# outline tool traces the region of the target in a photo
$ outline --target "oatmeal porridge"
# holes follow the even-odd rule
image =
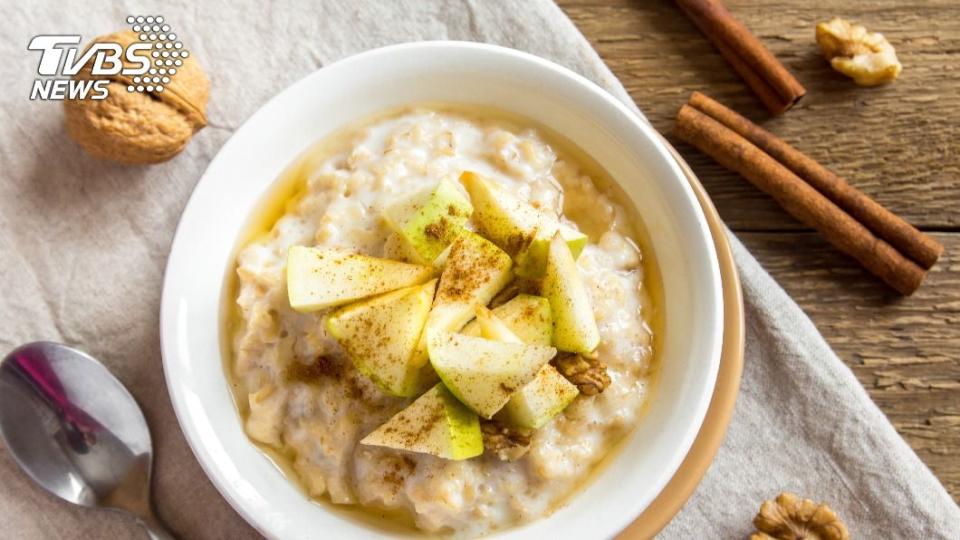
[[[226,325],[228,371],[248,436],[275,458],[311,497],[400,517],[424,531],[472,536],[546,516],[573,495],[642,415],[655,374],[656,269],[634,212],[583,158],[544,131],[500,115],[452,107],[427,106],[392,112],[344,130],[307,152],[286,174],[284,193],[272,197],[275,208],[259,217],[258,233],[243,241],[238,253],[235,282],[226,291],[230,307]]]

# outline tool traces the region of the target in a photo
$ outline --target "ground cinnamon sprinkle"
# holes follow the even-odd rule
[[[432,223],[424,227],[424,234],[428,237],[435,239],[441,239],[441,229],[439,225],[435,223]]]
[[[505,251],[513,257],[522,252],[532,243],[536,235],[536,231],[526,234],[519,232],[515,233],[508,237],[505,244]]]
[[[443,278],[446,282],[441,290],[444,300],[452,301],[465,298],[467,289],[466,288],[464,282],[469,275],[453,263],[443,273]]]
[[[337,253],[331,255],[333,264],[339,266],[358,260],[362,260],[368,257],[357,253]],[[385,278],[371,271],[367,271],[364,275],[353,273],[343,275],[343,278],[349,281],[359,280],[361,278],[371,282],[375,281],[380,288]],[[330,275],[332,280],[331,270],[319,264],[317,267],[313,269],[313,273],[323,276]],[[323,260],[325,257],[323,253],[316,253],[317,260]],[[338,274],[344,272],[341,270],[336,270]],[[356,265],[361,267],[363,265]]]
[[[401,456],[399,460],[394,461],[387,467],[382,479],[395,488],[399,488],[410,474],[416,469],[416,463],[407,456]]]
[[[417,418],[417,425],[411,425],[411,418],[402,415],[398,420],[401,425],[396,431],[400,437],[402,446],[411,447],[423,439],[434,427],[438,423],[444,420],[445,413],[441,406],[433,410],[429,415],[421,418]],[[387,430],[386,433],[392,433],[394,430]]]
[[[424,233],[427,237],[438,240],[442,239],[446,235],[447,223],[446,218],[442,218],[438,221],[429,224],[424,227]]]
[[[345,377],[343,387],[343,395],[350,400],[359,400],[364,397],[363,390],[358,384],[356,380],[352,377]]]
[[[299,382],[308,383],[315,382],[324,377],[338,378],[342,372],[342,366],[334,358],[324,355],[320,355],[314,359],[312,363],[306,363],[295,361],[291,362],[287,367],[284,373],[284,378],[289,382]]]
[[[462,301],[469,300],[472,292],[476,290],[488,279],[492,268],[497,268],[499,264],[498,249],[491,244],[478,244],[482,251],[478,256],[469,252],[469,247],[465,240],[460,238],[452,246],[447,265],[441,277],[441,282],[438,289],[438,299],[445,302]]]

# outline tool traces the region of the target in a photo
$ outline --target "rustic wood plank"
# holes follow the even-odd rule
[[[751,93],[670,0],[559,0],[561,6],[594,45],[656,127],[668,134],[676,111],[692,90],[702,90],[765,126],[834,170],[887,206],[928,231],[960,231],[960,28],[960,5],[954,0],[848,2],[839,0],[728,0],[728,7],[763,40],[806,85],[809,94],[802,104],[781,118],[770,119]],[[960,497],[960,254],[960,233],[935,234],[948,250],[915,296],[901,299],[800,225],[757,189],[681,142],[679,148],[703,181],[723,217],[779,283],[794,297],[901,433],[958,501]],[[816,22],[838,14],[884,33],[894,43],[905,69],[900,81],[880,89],[861,89],[830,69],[819,55],[812,34]]]
[[[929,274],[923,286],[910,298],[899,297],[857,266],[853,260],[839,255],[816,233],[738,233],[739,237],[762,264],[811,318],[840,357],[851,369],[898,430],[956,498],[960,495],[960,341],[960,233],[939,233],[935,235],[947,248],[944,258]]]
[[[703,90],[761,124],[843,176],[882,203],[923,228],[960,231],[960,91],[960,4],[951,0],[908,2],[885,0],[859,4],[841,0],[806,2],[798,0],[730,0],[727,5],[797,76],[809,91],[802,104],[780,118],[772,119],[714,49],[669,0],[561,0],[561,5],[600,53],[656,127],[668,134],[676,111],[692,90]],[[820,55],[813,37],[815,23],[839,14],[885,34],[896,47],[905,71],[895,84],[873,89],[860,88],[832,70]],[[707,188],[727,224],[736,229],[761,230],[800,229],[804,228],[757,190],[685,144],[677,145]]]

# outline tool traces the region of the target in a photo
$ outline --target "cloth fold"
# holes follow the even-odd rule
[[[149,420],[155,445],[154,494],[160,515],[183,537],[242,539],[257,536],[208,483],[180,433],[164,384],[159,351],[158,314],[163,271],[174,229],[190,192],[213,156],[235,129],[267,99],[296,80],[334,60],[378,46],[427,39],[452,39],[490,42],[532,52],[578,71],[634,107],[627,93],[560,8],[547,0],[439,0],[272,2],[130,2],[121,5],[82,0],[65,5],[49,0],[6,5],[0,24],[1,77],[7,89],[0,98],[0,274],[6,292],[0,297],[0,353],[36,339],[60,340],[83,349],[104,361],[134,393]],[[742,390],[725,443],[696,493],[661,535],[665,538],[745,537],[760,501],[787,489],[830,504],[847,522],[855,538],[955,538],[960,530],[960,509],[900,437],[805,316],[735,239],[734,248],[743,283],[747,313],[747,350]],[[209,124],[176,159],[150,167],[121,166],[91,159],[66,137],[59,104],[27,99],[40,56],[24,47],[35,34],[81,34],[85,40],[123,28],[127,15],[163,15],[212,78]],[[0,444],[0,538],[116,538],[142,535],[132,521],[118,514],[72,507],[43,492],[19,471],[10,453]]]

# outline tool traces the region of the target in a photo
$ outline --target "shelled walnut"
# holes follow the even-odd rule
[[[853,24],[836,16],[828,22],[818,24],[816,28],[816,39],[824,55],[835,70],[854,79],[855,83],[864,86],[875,86],[893,81],[898,77],[902,69],[893,47],[882,34],[868,32],[865,27]]]
[[[606,364],[597,358],[590,358],[582,355],[567,353],[560,353],[553,362],[558,371],[572,383],[576,385],[581,394],[587,396],[592,396],[603,392],[611,381]]]
[[[759,512],[752,522],[759,531],[750,536],[750,540],[849,540],[849,534],[845,525],[834,512],[825,504],[819,504],[809,499],[801,499],[795,494],[783,492],[775,500],[763,502]]]
[[[480,422],[483,439],[484,452],[493,455],[503,461],[514,461],[524,456],[529,449],[530,441],[530,431],[508,426],[493,420],[488,421],[484,420]]]

